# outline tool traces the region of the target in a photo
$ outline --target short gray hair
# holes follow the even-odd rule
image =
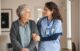
[[[20,18],[23,14],[24,9],[28,6],[25,4],[23,4],[19,6],[18,7],[16,11],[19,18]]]

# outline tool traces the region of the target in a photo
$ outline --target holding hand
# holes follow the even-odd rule
[[[35,41],[40,41],[40,36],[38,34],[34,33],[32,35],[32,39]]]
[[[29,51],[29,49],[27,48],[22,48],[21,51]]]

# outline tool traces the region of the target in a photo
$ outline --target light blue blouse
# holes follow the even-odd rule
[[[27,24],[24,26],[23,27],[20,23],[19,29],[19,33],[21,38],[21,41],[23,48],[27,48],[28,44],[29,45],[31,37],[30,39],[30,28],[29,24]]]

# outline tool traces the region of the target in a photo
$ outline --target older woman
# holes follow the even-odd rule
[[[37,27],[34,21],[30,20],[30,9],[25,5],[27,4],[22,4],[24,5],[20,5],[17,9],[16,12],[19,18],[19,19],[13,22],[12,25],[10,33],[11,42],[13,47],[13,51],[36,51],[36,47],[35,49],[37,42],[38,41],[40,40],[40,36],[39,38],[38,33]]]

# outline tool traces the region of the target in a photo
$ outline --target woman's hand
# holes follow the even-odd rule
[[[32,35],[32,39],[35,41],[40,41],[40,36],[38,34],[34,33]]]
[[[22,48],[21,51],[29,51],[29,49],[27,48]]]

